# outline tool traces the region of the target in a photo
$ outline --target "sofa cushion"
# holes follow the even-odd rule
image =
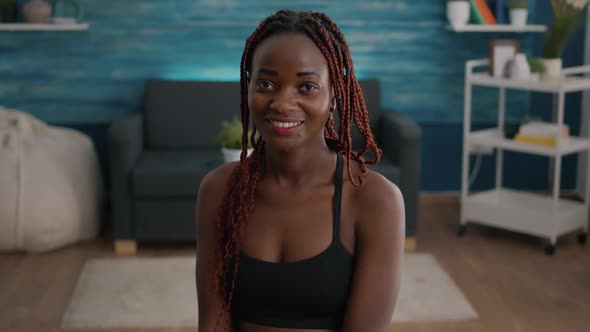
[[[169,148],[175,149],[192,148],[214,148],[218,146],[216,141],[223,120],[230,120],[234,117],[240,118],[240,89],[239,82],[213,82],[191,81],[155,80],[146,81],[144,105],[145,111],[146,145],[150,149]]]
[[[132,181],[131,186],[134,197],[139,198],[163,198],[196,197],[198,190],[201,181],[208,172],[221,163],[221,150],[213,149],[208,150],[147,150],[143,152],[132,172]]]
[[[187,197],[178,199],[144,199],[142,198],[133,200],[133,212],[136,219],[135,228],[135,236],[137,240],[142,241],[180,241],[178,242],[193,241],[196,239],[196,228],[195,219],[196,199]]]

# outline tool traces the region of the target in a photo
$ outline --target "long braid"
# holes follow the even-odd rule
[[[356,78],[348,45],[337,25],[324,14],[315,12],[295,12],[287,10],[281,10],[262,21],[246,42],[240,64],[241,113],[243,133],[242,142],[242,151],[239,164],[232,172],[223,201],[218,210],[217,237],[217,252],[218,264],[216,274],[216,286],[223,299],[223,311],[219,312],[217,327],[224,313],[230,312],[239,264],[239,253],[242,238],[248,223],[249,212],[255,208],[255,190],[264,173],[264,158],[265,144],[261,137],[256,138],[257,128],[252,124],[252,133],[248,137],[250,112],[248,105],[248,87],[251,77],[251,63],[255,48],[265,39],[272,35],[288,32],[304,33],[313,41],[326,58],[339,117],[338,132],[334,126],[334,122],[332,118],[326,123],[324,135],[329,148],[346,156],[348,160],[354,160],[359,164],[361,171],[357,181],[353,178],[349,161],[347,170],[351,182],[356,186],[362,185],[363,179],[367,172],[365,164],[374,164],[380,159],[381,151],[377,146],[371,132],[367,110],[360,85]],[[359,153],[352,151],[351,125],[353,120],[365,140],[364,148]],[[366,161],[362,155],[371,151],[375,156],[374,160]],[[248,156],[247,151],[249,141],[253,147],[253,153]]]

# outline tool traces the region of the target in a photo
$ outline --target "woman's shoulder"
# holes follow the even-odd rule
[[[199,190],[199,195],[222,195],[225,191],[232,175],[234,170],[239,166],[239,161],[235,162],[225,163],[207,173],[200,183]]]
[[[366,173],[363,177],[363,184],[359,186],[353,186],[352,193],[357,211],[362,215],[385,214],[396,213],[403,212],[403,196],[398,186],[379,173],[368,168]],[[351,165],[351,171],[353,179],[358,183],[358,178],[361,173],[360,165],[352,160]],[[345,178],[349,183],[350,180],[345,167]]]

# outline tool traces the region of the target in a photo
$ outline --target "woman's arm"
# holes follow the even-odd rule
[[[198,303],[198,332],[213,332],[217,326],[219,314],[223,313],[217,331],[231,331],[231,323],[227,313],[222,310],[222,297],[216,289],[215,279],[218,261],[216,253],[217,226],[216,228],[218,208],[223,200],[223,196],[227,187],[229,176],[236,163],[224,165],[206,175],[200,184],[196,206],[197,249],[196,272],[196,280]]]
[[[405,228],[405,218],[403,198],[399,188],[377,173],[371,172],[367,176],[365,184],[355,193],[357,200],[359,213],[356,224],[356,237],[355,252],[356,262],[354,276],[343,325],[342,332],[380,332],[389,331],[395,306],[397,300],[401,276],[401,262],[404,248]]]

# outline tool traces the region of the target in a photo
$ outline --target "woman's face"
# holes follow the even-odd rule
[[[328,118],[331,95],[331,88],[327,60],[311,39],[302,33],[284,33],[267,38],[257,46],[252,59],[251,77],[248,88],[248,105],[252,115],[253,121],[263,138],[270,148],[286,151],[307,144],[319,143],[324,145],[324,134],[323,129]]]

